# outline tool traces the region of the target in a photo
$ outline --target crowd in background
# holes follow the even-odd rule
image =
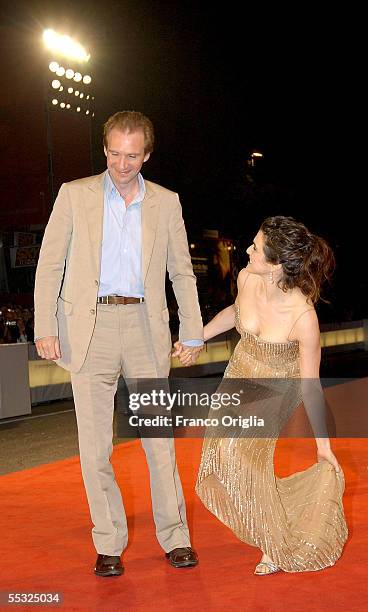
[[[34,342],[34,315],[33,308],[16,305],[12,303],[8,303],[6,304],[0,305],[0,344],[5,344],[27,342]]]

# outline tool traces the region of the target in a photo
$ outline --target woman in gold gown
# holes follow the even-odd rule
[[[205,506],[241,540],[260,549],[263,555],[254,573],[264,575],[282,570],[286,572],[316,571],[333,565],[340,556],[347,537],[347,530],[342,503],[344,476],[330,445],[324,425],[324,399],[319,377],[320,353],[320,336],[317,316],[313,304],[320,298],[320,286],[330,275],[334,262],[332,251],[323,239],[310,233],[304,225],[289,217],[266,218],[248,250],[249,264],[238,275],[238,295],[235,303],[221,311],[204,328],[205,341],[236,326],[240,339],[229,362],[219,390],[226,390],[226,383],[234,383],[230,379],[252,379],[251,390],[241,406],[233,410],[232,415],[257,414],[270,419],[266,437],[236,429],[220,425],[206,432],[196,487],[196,491]],[[274,472],[273,457],[278,434],[289,416],[302,400],[314,432],[317,448],[317,462],[309,468],[285,478],[278,478]],[[271,393],[276,382],[283,384]]]

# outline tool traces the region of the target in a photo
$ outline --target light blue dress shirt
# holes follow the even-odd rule
[[[139,190],[135,198],[128,207],[116,188],[107,170],[104,179],[104,209],[102,251],[99,296],[116,295],[131,297],[144,297],[144,290],[141,269],[141,211],[142,203],[145,193],[145,187],[143,177],[138,174]]]
[[[142,278],[141,255],[141,211],[146,189],[142,175],[138,174],[139,191],[133,201],[126,207],[125,201],[116,188],[107,169],[104,178],[104,205],[103,230],[100,282],[98,296],[117,295],[129,297],[144,297],[144,288]],[[185,340],[185,344],[191,346],[199,346],[203,345],[203,340]]]

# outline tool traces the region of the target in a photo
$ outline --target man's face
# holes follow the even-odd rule
[[[107,166],[111,177],[115,185],[119,190],[126,191],[135,180],[144,162],[148,160],[150,153],[145,153],[144,146],[144,134],[141,130],[134,132],[123,132],[118,129],[113,128],[108,135],[107,140],[107,145],[104,149],[107,160]]]

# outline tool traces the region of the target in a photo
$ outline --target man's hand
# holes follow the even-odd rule
[[[56,360],[61,357],[60,346],[59,340],[57,336],[48,336],[39,339],[35,341],[36,348],[39,356],[44,359],[51,360]]]
[[[199,346],[186,346],[178,341],[174,343],[174,349],[172,353],[172,357],[178,357],[182,366],[189,367],[195,363],[200,353],[203,349],[205,345]]]

